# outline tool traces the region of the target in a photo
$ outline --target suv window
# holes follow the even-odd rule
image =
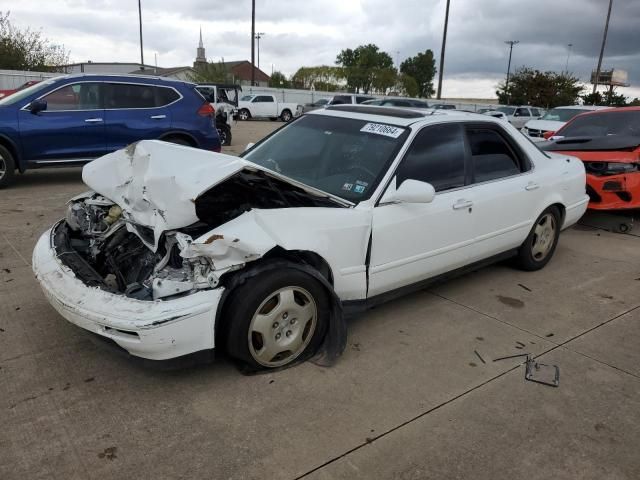
[[[529,110],[526,108],[517,108],[515,114],[515,115],[520,116],[530,116]]]
[[[541,116],[541,113],[539,109],[535,108],[531,108],[530,111],[531,111],[531,115],[537,117]]]
[[[355,102],[358,104],[360,104],[364,102],[365,101],[374,99],[372,98],[374,97],[360,96],[356,96],[355,98]]]
[[[67,85],[50,93],[42,98],[47,102],[47,111],[89,110],[102,109],[102,83],[87,82]]]
[[[273,97],[269,96],[257,96],[254,102],[259,103],[274,103],[274,101]]]
[[[351,104],[351,97],[347,95],[337,95],[332,99],[330,103],[333,105],[346,104]]]
[[[152,108],[156,107],[155,93],[152,85],[133,84],[123,83],[108,83],[107,88],[105,106],[108,109],[123,109],[146,108]]]
[[[156,95],[156,106],[161,107],[165,106],[172,103],[180,98],[180,96],[174,89],[166,87],[153,87]]]
[[[465,145],[462,127],[458,124],[445,124],[425,128],[419,132],[410,147],[405,157],[400,164],[397,171],[397,186],[401,185],[404,180],[411,179],[431,183],[437,192],[453,188],[464,186],[465,182]]]
[[[411,102],[413,107],[422,108],[429,108],[429,106],[427,102],[416,100],[412,100]]]
[[[479,183],[518,174],[521,172],[520,163],[515,153],[500,134],[496,130],[481,128],[468,128],[467,134],[471,151],[474,176],[474,182]]]

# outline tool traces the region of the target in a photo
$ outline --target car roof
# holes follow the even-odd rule
[[[582,110],[589,111],[596,110],[609,109],[610,107],[603,106],[581,105],[571,105],[567,106],[563,106],[553,107],[553,109],[567,109]]]
[[[164,77],[146,75],[124,74],[103,74],[82,73],[78,74],[71,74],[48,78],[52,81],[71,80],[82,79],[108,81],[110,80],[115,81],[134,81],[141,83],[146,83],[151,84],[160,82],[164,83],[190,85],[196,85],[195,83],[181,80]]]
[[[640,111],[640,106],[632,106],[628,107],[605,107],[595,110],[590,110],[580,114],[573,118],[582,117],[588,115],[596,115],[602,113],[627,112],[625,111]]]
[[[304,115],[321,115],[370,121],[377,122],[406,127],[417,123],[425,124],[459,120],[478,121],[502,125],[504,122],[487,115],[450,110],[431,110],[375,106],[361,105],[340,105],[330,106],[321,110],[314,110]]]

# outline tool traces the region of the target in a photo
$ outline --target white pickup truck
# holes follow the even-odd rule
[[[273,120],[280,118],[285,123],[302,114],[303,106],[296,103],[291,103],[279,102],[274,95],[266,94],[254,94],[242,97],[238,105],[238,116],[240,120],[248,120],[252,118],[269,118]]]

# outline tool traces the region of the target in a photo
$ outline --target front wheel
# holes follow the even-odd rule
[[[534,271],[543,268],[550,260],[554,253],[559,239],[561,216],[557,207],[549,207],[539,216],[534,225],[527,238],[518,251],[518,266],[524,270],[529,271]]]
[[[231,131],[231,129],[226,125],[222,126],[217,128],[217,129],[220,140],[222,146],[227,146],[231,145],[232,136]]]
[[[238,114],[238,118],[243,121],[249,120],[251,117],[251,116],[250,112],[246,109],[241,109]]]
[[[14,159],[9,150],[4,147],[0,144],[0,188],[6,187],[12,182],[15,171],[15,163]]]
[[[281,114],[281,116],[280,117],[283,122],[290,122],[293,117],[291,111],[288,110],[284,110]]]
[[[299,359],[306,359],[317,350],[325,335],[330,316],[329,297],[323,286],[311,276],[293,267],[268,270],[248,279],[245,283],[237,287],[230,295],[225,313],[227,329],[227,349],[229,354],[255,368],[267,369],[287,366]]]

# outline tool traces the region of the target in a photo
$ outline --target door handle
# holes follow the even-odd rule
[[[166,117],[167,116],[163,114],[161,115],[154,115],[149,118],[153,119],[165,119]]]
[[[101,122],[104,120],[101,118],[90,118],[85,120],[86,123],[96,123]]]
[[[530,191],[536,190],[536,189],[540,188],[539,184],[538,184],[534,182],[530,182],[526,185],[525,190]]]
[[[473,202],[468,200],[462,199],[460,199],[453,204],[453,209],[456,210],[468,208],[472,206]]]

